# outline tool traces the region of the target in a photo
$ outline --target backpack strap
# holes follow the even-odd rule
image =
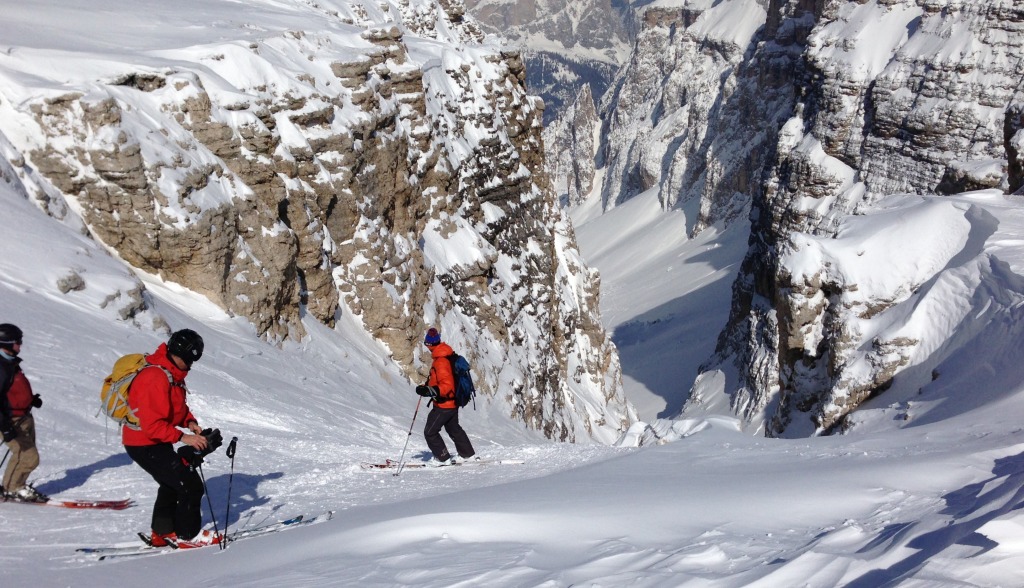
[[[166,367],[156,364],[150,363],[147,361],[144,367],[137,372],[140,373],[145,369],[149,367],[154,367],[158,368],[165,373],[169,383],[173,386],[177,386],[187,390],[184,381],[176,381],[170,371]],[[130,392],[130,386],[129,389]]]

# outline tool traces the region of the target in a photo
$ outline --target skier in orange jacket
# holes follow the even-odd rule
[[[455,384],[451,364],[448,358],[454,353],[453,349],[441,340],[439,331],[433,327],[427,331],[424,341],[432,356],[432,364],[427,385],[416,387],[419,395],[432,398],[433,406],[427,417],[424,433],[425,440],[435,458],[428,464],[432,466],[445,466],[455,464],[457,460],[450,454],[440,433],[443,428],[453,442],[458,455],[463,459],[469,459],[476,454],[468,436],[459,423],[459,410],[455,398]]]

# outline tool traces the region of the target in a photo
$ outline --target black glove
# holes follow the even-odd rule
[[[206,428],[200,434],[207,439],[207,447],[203,450],[198,450],[188,445],[184,445],[178,448],[177,452],[185,464],[193,467],[197,467],[203,463],[205,456],[214,453],[223,443],[223,439],[219,429],[214,429]]]
[[[42,404],[42,400],[39,394],[34,394],[31,403],[32,406],[36,408],[41,408]]]
[[[188,445],[183,445],[176,450],[176,451],[184,464],[193,468],[197,467],[203,463],[203,457],[199,451]]]
[[[17,437],[18,433],[9,417],[0,412],[0,433],[5,443],[11,441]]]
[[[439,392],[439,388],[435,386],[417,386],[417,394],[422,396],[427,397],[434,401],[435,403],[439,401],[440,397]]]
[[[223,440],[221,432],[217,429],[212,429],[209,428],[202,430],[201,435],[205,437],[207,441],[207,448],[202,452],[203,456],[208,455],[214,452],[223,445]]]

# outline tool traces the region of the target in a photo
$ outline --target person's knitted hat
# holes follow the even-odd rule
[[[440,334],[438,330],[434,328],[429,328],[425,336],[424,343],[429,346],[438,345],[441,341]]]

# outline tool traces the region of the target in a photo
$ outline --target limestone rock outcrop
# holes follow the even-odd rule
[[[85,79],[61,92],[43,90],[18,105],[16,124],[35,129],[37,139],[17,146],[23,161],[74,204],[91,232],[131,265],[205,295],[231,313],[251,320],[258,334],[272,341],[303,338],[305,316],[332,326],[341,313],[353,313],[413,379],[420,380],[429,362],[420,339],[427,326],[435,326],[473,362],[479,392],[505,405],[510,415],[558,440],[591,437],[611,442],[636,418],[621,392],[616,351],[597,318],[597,277],[577,256],[575,241],[544,172],[541,132],[542,103],[526,91],[523,56],[481,43],[484,36],[459,0],[396,2],[387,3],[339,2],[298,7],[325,24],[321,30],[288,30],[245,41],[231,41],[166,51],[142,65],[123,63],[124,74],[101,80]]]

